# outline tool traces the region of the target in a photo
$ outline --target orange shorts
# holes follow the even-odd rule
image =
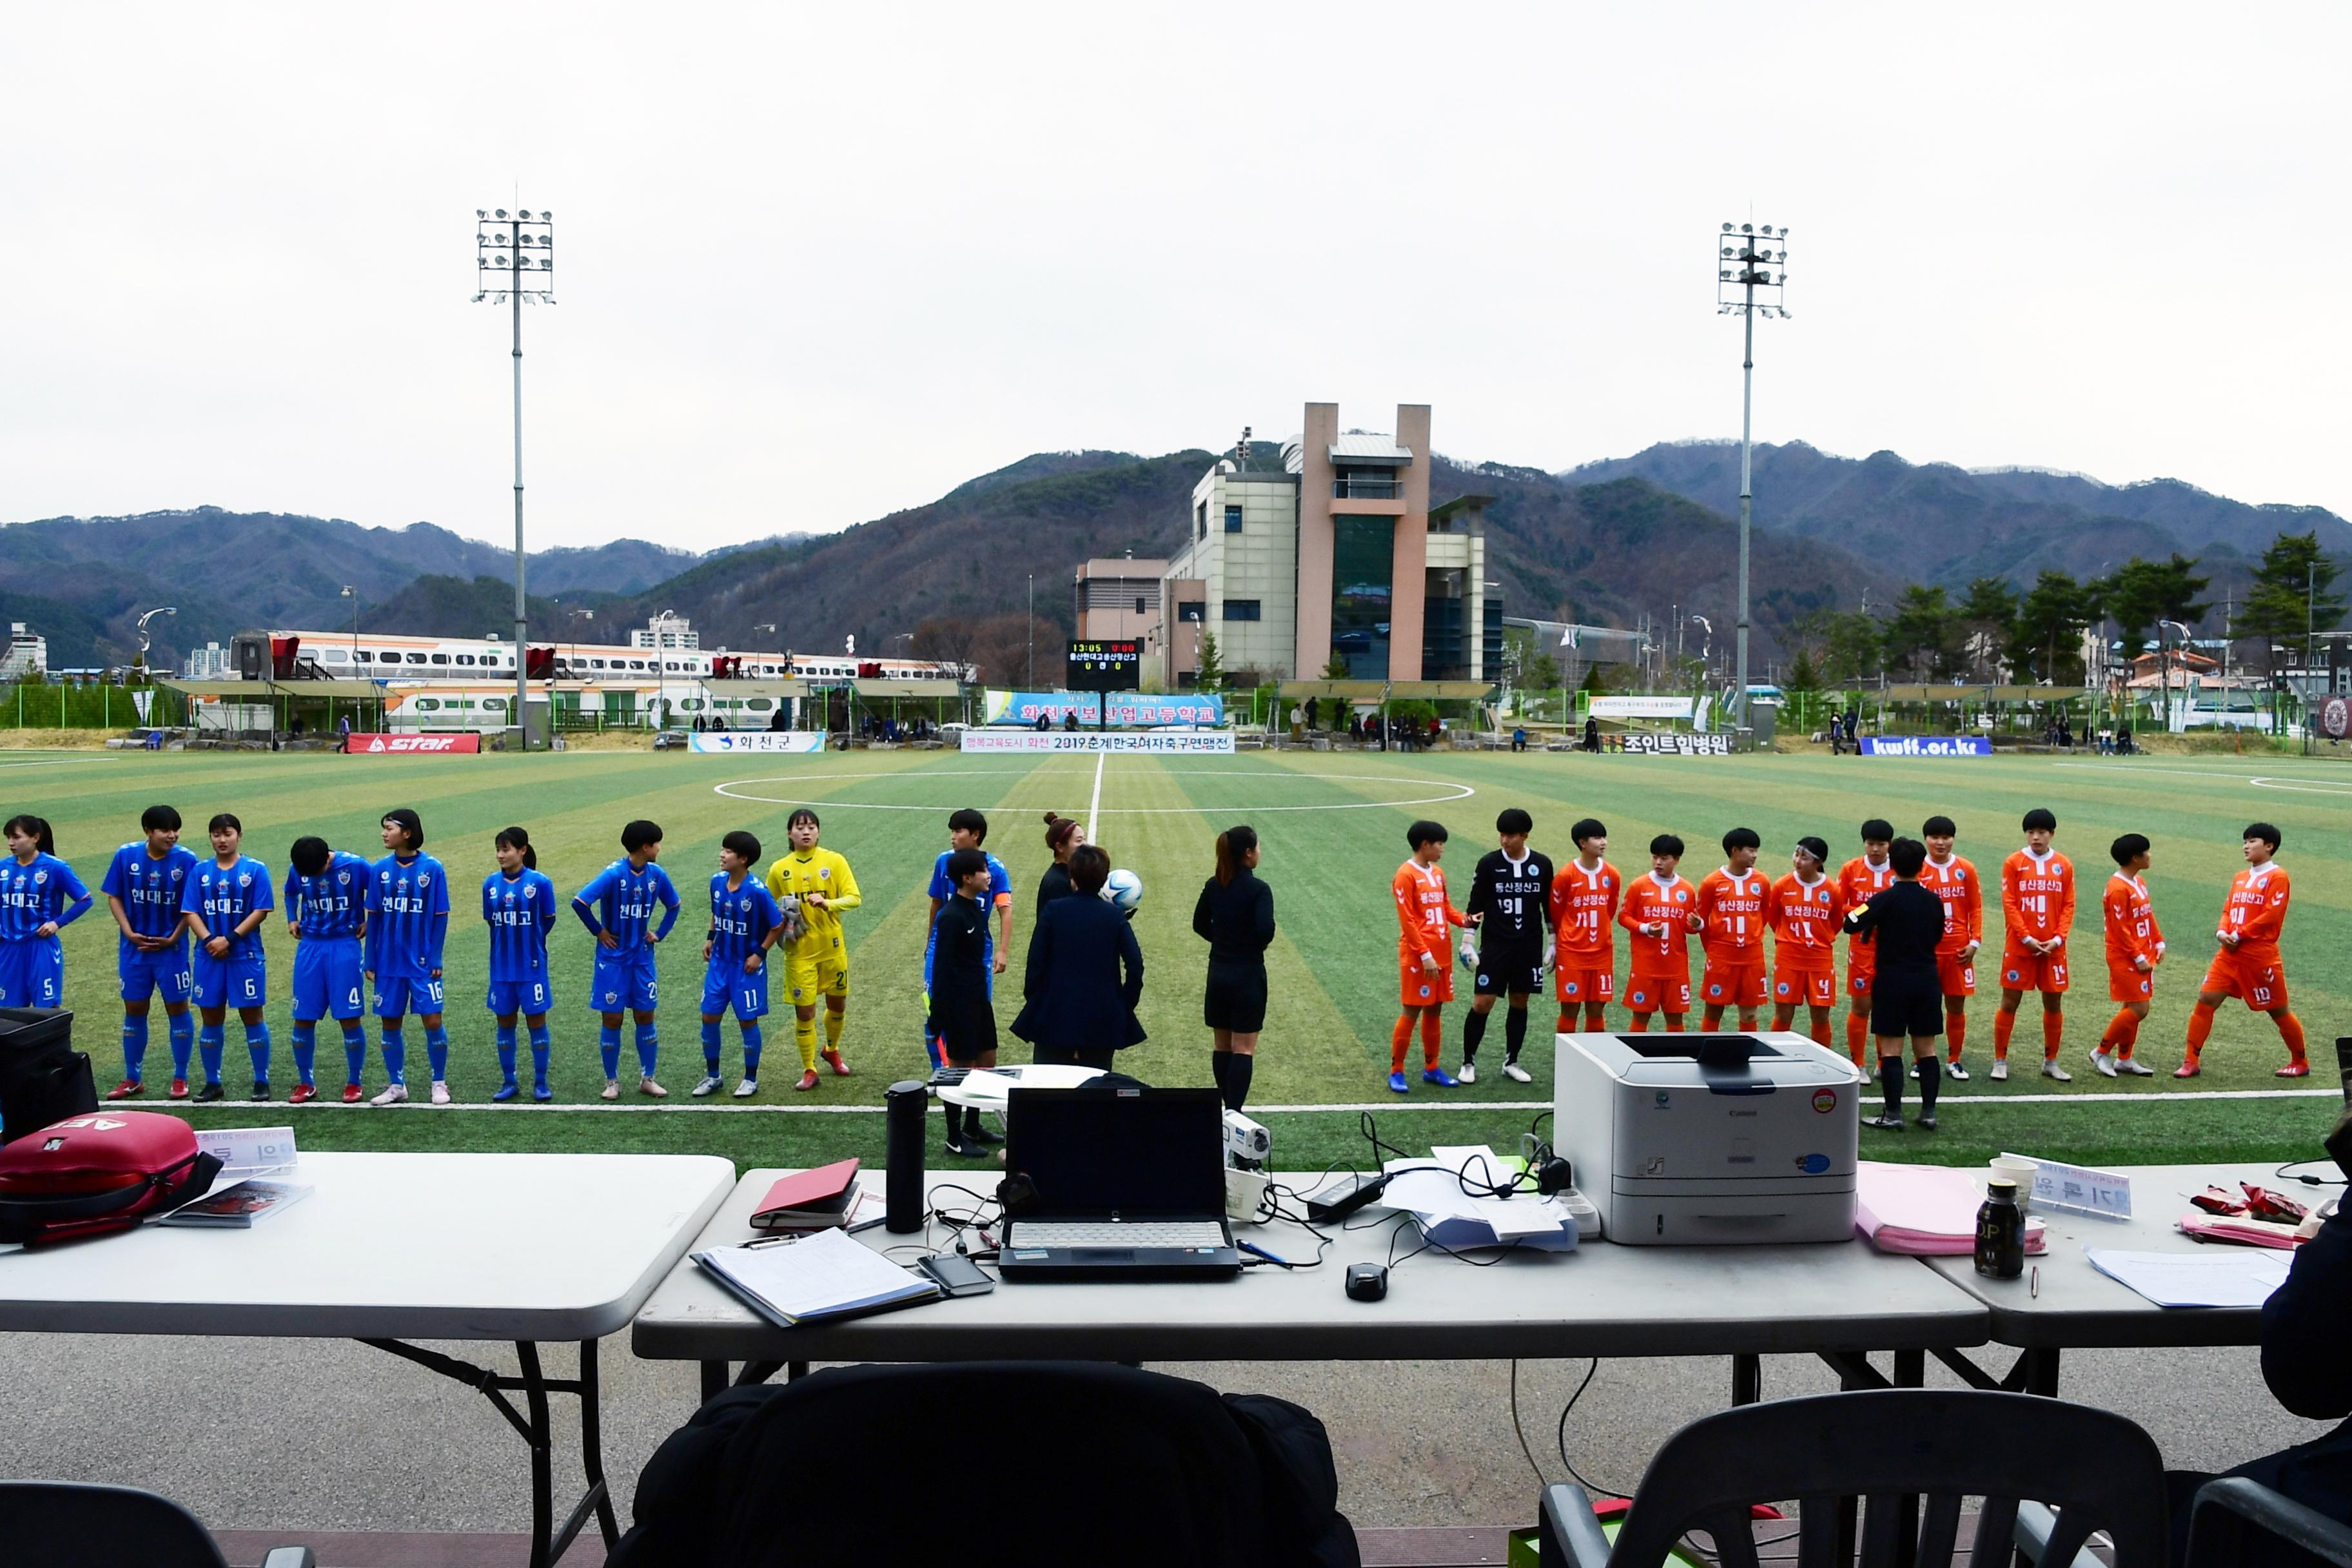
[[[2020,950],[2005,951],[2001,962],[2000,984],[2001,990],[2020,992],[2037,991],[2048,994],[2062,994],[2067,990],[2069,983],[2068,964],[2063,948],[2058,952],[2043,955]]]
[[[2120,1004],[2149,1001],[2152,997],[2153,971],[2144,972],[2110,961],[2108,965],[2110,999]]]
[[[1833,969],[1780,966],[1775,968],[1772,998],[1777,1005],[1803,1005],[1826,1008],[1833,1005],[1836,998],[1836,975]]]
[[[1686,975],[1646,975],[1636,973],[1630,977],[1624,1004],[1630,1011],[1640,1015],[1662,1011],[1671,1015],[1681,1015],[1690,1011],[1691,986]]]
[[[1720,963],[1710,955],[1704,963],[1700,993],[1707,1005],[1748,1008],[1762,1005],[1767,996],[1765,964],[1759,959]]]
[[[1454,966],[1442,961],[1433,973],[1423,967],[1417,958],[1409,962],[1400,961],[1401,1003],[1405,1007],[1417,1007],[1454,1001]]]
[[[1557,999],[1565,1004],[1603,1004],[1614,999],[1613,971],[1606,967],[1587,968],[1577,965],[1575,955],[1562,954],[1555,973]]]
[[[1862,949],[1850,950],[1847,972],[1847,994],[1851,996],[1864,996],[1871,994],[1874,976],[1874,953],[1865,958]]]
[[[1973,995],[1975,989],[1975,972],[1972,959],[1963,959],[1959,954],[1940,954],[1936,955],[1940,994],[1947,997]]]
[[[2275,954],[2241,952],[2218,952],[2205,977],[2200,989],[2241,999],[2252,1010],[2267,1012],[2288,1005],[2288,994],[2283,969]]]

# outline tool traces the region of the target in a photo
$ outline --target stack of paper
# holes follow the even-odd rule
[[[1453,1250],[1515,1245],[1539,1250],[1570,1251],[1579,1240],[1575,1221],[1556,1200],[1523,1190],[1507,1198],[1475,1195],[1487,1188],[1504,1186],[1515,1172],[1489,1149],[1480,1146],[1436,1148],[1430,1159],[1393,1159],[1383,1166],[1391,1180],[1380,1201],[1385,1207],[1410,1212],[1429,1241]]]
[[[2183,1254],[2086,1248],[2086,1256],[2094,1267],[2158,1305],[2170,1307],[2259,1308],[2286,1279],[2292,1261],[2276,1251],[2254,1250]]]
[[[1909,1255],[1965,1255],[1973,1252],[1976,1217],[1984,1197],[1969,1173],[1956,1168],[1863,1162],[1857,1164],[1856,1230],[1881,1251]],[[2038,1255],[2046,1249],[2046,1225],[2039,1216],[2026,1216],[2025,1251]]]
[[[854,1317],[940,1299],[940,1289],[835,1227],[801,1237],[708,1250],[693,1255],[695,1263],[768,1320],[782,1327]]]

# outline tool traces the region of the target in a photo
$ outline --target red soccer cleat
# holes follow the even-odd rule
[[[298,1083],[289,1094],[289,1104],[299,1105],[306,1103],[317,1098],[318,1090],[315,1085],[310,1083]]]
[[[170,1084],[167,1097],[175,1100],[187,1099],[189,1094],[187,1080],[181,1078],[174,1078]]]
[[[2307,1077],[2310,1069],[2308,1060],[2297,1060],[2274,1070],[2273,1076],[2282,1079],[2298,1079]]]
[[[362,1099],[362,1092],[361,1085],[357,1083],[346,1083],[341,1093],[341,1101],[346,1104],[359,1104]]]
[[[106,1098],[110,1102],[136,1097],[143,1093],[143,1080],[132,1079],[125,1079],[107,1093]]]
[[[2186,1062],[2174,1070],[2171,1076],[2177,1079],[2191,1079],[2200,1075],[2202,1069],[2197,1063]]]
[[[822,1053],[822,1058],[836,1076],[850,1076],[850,1069],[845,1066],[838,1048],[828,1048]]]
[[[797,1090],[805,1091],[816,1089],[820,1081],[817,1074],[813,1068],[804,1072],[795,1086]]]

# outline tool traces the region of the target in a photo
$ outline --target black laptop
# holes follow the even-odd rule
[[[1088,1088],[1070,1089],[1012,1089],[1006,1113],[1008,1184],[1019,1191],[998,1258],[998,1271],[1006,1280],[1230,1278],[1240,1271],[1240,1259],[1224,1216],[1224,1130],[1222,1097],[1215,1089]]]

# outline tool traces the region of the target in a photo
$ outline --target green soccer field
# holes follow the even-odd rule
[[[1475,1087],[1391,1095],[1385,1087],[1389,1030],[1397,1014],[1390,878],[1406,852],[1402,828],[1422,815],[1447,824],[1457,900],[1504,805],[1532,812],[1537,847],[1565,860],[1573,819],[1599,816],[1628,877],[1645,869],[1647,840],[1670,829],[1692,845],[1683,870],[1695,879],[1721,860],[1715,841],[1733,825],[1757,828],[1776,877],[1796,837],[1819,832],[1843,859],[1864,817],[1883,814],[1906,833],[1937,811],[1958,820],[1961,851],[1992,877],[2030,806],[2052,806],[2082,884],[2063,1086],[2040,1077],[2033,1001],[2019,1022],[2016,1079],[1948,1086],[1940,1134],[1868,1135],[1873,1156],[1972,1162],[2004,1148],[2093,1162],[2287,1158],[2311,1154],[2336,1115],[2328,1041],[2344,1026],[2352,885],[2345,834],[2352,773],[2299,761],[1585,757],[1581,755],[1293,753],[1159,760],[862,752],[765,758],[587,752],[435,759],[247,754],[0,754],[8,807],[49,817],[62,853],[93,886],[149,803],[175,804],[199,855],[209,815],[230,809],[281,883],[291,840],[310,832],[373,859],[383,810],[415,807],[457,890],[446,974],[456,1109],[216,1106],[189,1112],[205,1125],[295,1121],[306,1145],[331,1148],[503,1148],[711,1152],[765,1165],[881,1151],[879,1100],[890,1080],[922,1075],[919,964],[928,911],[925,888],[952,808],[980,806],[1016,884],[1014,952],[998,994],[1001,1026],[1016,1009],[1045,811],[1094,817],[1094,837],[1148,889],[1136,921],[1149,972],[1141,1017],[1150,1037],[1121,1060],[1149,1083],[1207,1083],[1209,1042],[1198,1011],[1204,952],[1189,919],[1219,828],[1244,820],[1259,829],[1280,927],[1252,1108],[1273,1130],[1281,1163],[1314,1168],[1362,1156],[1358,1107],[1372,1107],[1390,1142],[1509,1142],[1550,1099],[1550,1004],[1538,1001],[1526,1087],[1503,1079],[1498,1016]],[[499,1079],[484,997],[487,941],[472,890],[493,868],[491,835],[510,822],[527,826],[562,901],[618,853],[619,825],[635,816],[657,820],[686,912],[660,955],[662,1073],[671,1099],[600,1106],[596,1021],[586,1001],[591,940],[566,910],[553,944],[555,1107],[488,1107]],[[804,801],[824,814],[824,842],[850,858],[866,902],[845,920],[853,955],[845,1078],[798,1094],[789,1008],[771,1018],[761,1095],[694,1102],[706,887],[722,833],[746,827],[779,852],[789,811]],[[2140,1050],[2165,1075],[2180,1058],[2185,1023],[2246,821],[2278,823],[2295,895],[2284,945],[2294,1004],[2310,1036],[2318,1075],[2284,1087],[2270,1073],[2285,1057],[2271,1023],[2231,1004],[2215,1028],[2200,1079],[2105,1079],[2086,1057],[2107,1016],[2096,900],[2115,835],[2139,830],[2155,842],[2149,889],[2172,947]],[[113,932],[102,905],[67,932],[68,995],[103,1088],[119,1077]],[[276,918],[268,928],[277,1093],[287,1091],[291,943]],[[1990,1062],[1995,995],[1988,990],[1970,1009],[1970,1064]],[[169,1057],[160,1007],[149,1047],[147,1108],[161,1108]],[[319,1079],[332,1101],[344,1072],[332,1026],[320,1028]],[[235,1097],[251,1078],[233,1018],[224,1079]],[[422,1031],[410,1023],[411,1082],[422,1099]],[[1446,1065],[1458,1062],[1460,1005],[1447,1008]],[[731,1088],[740,1047],[730,1021],[724,1058]],[[366,1089],[383,1083],[372,1027]],[[1998,955],[1998,907],[1988,909],[1987,946]]]

